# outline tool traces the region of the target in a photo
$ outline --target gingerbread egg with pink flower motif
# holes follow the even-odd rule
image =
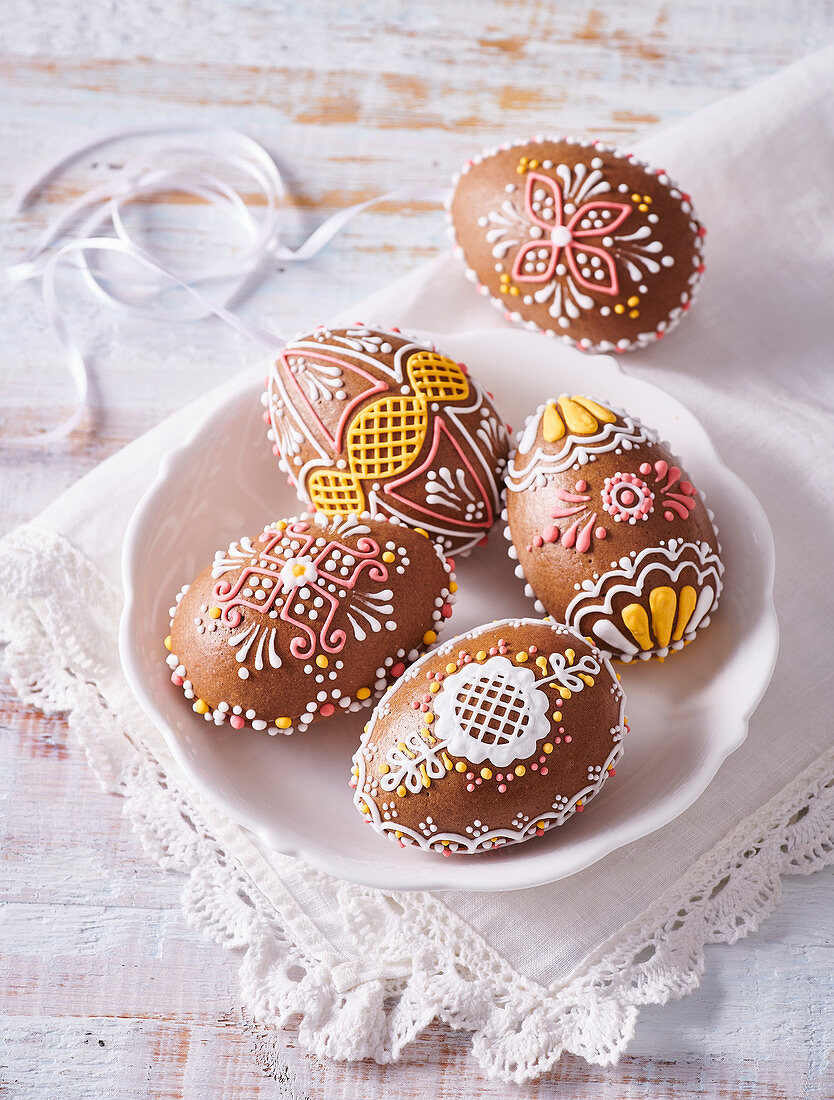
[[[521,430],[506,480],[505,534],[511,542],[509,553],[535,607],[587,637],[607,655],[626,662],[666,657],[690,642],[708,626],[722,592],[724,571],[716,526],[700,492],[680,462],[654,432],[630,414],[579,394],[565,394],[540,406]]]
[[[448,207],[452,231],[469,279],[509,320],[542,331],[588,352],[620,352],[640,348],[668,334],[690,308],[703,270],[704,230],[694,212],[690,196],[673,182],[665,171],[651,167],[633,156],[589,140],[543,137],[490,149],[467,163],[456,178]]]

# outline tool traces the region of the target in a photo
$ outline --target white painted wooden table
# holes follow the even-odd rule
[[[69,0],[5,0],[0,48],[0,201],[60,150],[100,130],[156,119],[225,122],[251,132],[278,154],[297,193],[287,220],[291,244],[331,210],[404,183],[439,183],[470,153],[500,138],[544,130],[589,131],[620,142],[746,85],[828,41],[834,29],[834,8],[826,2],[724,0],[720,3],[599,2],[593,5],[474,0],[386,3],[364,21],[345,4],[166,0],[80,5]],[[680,1003],[644,1010],[629,1055],[606,1071],[569,1058],[543,1080],[520,1089],[484,1081],[468,1059],[464,1038],[431,1027],[397,1066],[321,1064],[300,1051],[290,1028],[278,1063],[236,1006],[236,959],[186,927],[177,903],[181,882],[145,859],[114,798],[101,793],[61,721],[25,711],[4,684],[0,704],[0,1094],[1,1100],[85,1100],[102,1097],[404,1097],[537,1096],[581,1098],[826,1097],[834,1096],[831,915],[834,910],[834,874],[787,881],[783,905],[758,934],[732,947],[709,948],[702,988]],[[79,476],[169,412],[258,355],[247,342],[210,322],[177,331],[109,320],[66,286],[75,327],[96,358],[90,417],[70,441],[47,452],[0,446],[2,530],[28,519]],[[317,261],[276,274],[247,306],[251,317],[292,331],[318,321],[434,253],[445,241],[437,210],[387,205],[361,218]],[[44,326],[34,287],[0,286],[0,392],[6,429],[19,432],[52,425],[68,410],[71,392]],[[3,227],[3,258],[15,259],[40,225],[82,190],[117,169],[122,151],[82,163],[47,191],[32,213]],[[196,263],[225,246],[228,228],[207,221],[201,208],[176,202],[145,212],[175,257],[185,246]]]

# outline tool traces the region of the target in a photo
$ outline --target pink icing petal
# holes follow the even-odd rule
[[[527,173],[525,196],[525,214],[532,223],[548,231],[563,224],[562,192],[558,185],[548,176],[535,172]],[[543,220],[533,209],[534,191],[537,187],[543,189],[554,202],[554,217],[552,221]]]
[[[517,283],[537,283],[550,281],[555,270],[560,249],[549,239],[533,240],[525,245],[517,253],[511,273],[511,279]],[[541,249],[547,249],[549,256],[546,270],[542,272],[535,271],[530,274],[525,274],[523,268],[526,256],[531,252],[536,252]]]
[[[570,269],[576,282],[589,291],[615,296],[619,293],[619,286],[617,276],[616,267],[610,253],[603,249],[589,245],[582,241],[567,245],[565,249]],[[576,251],[597,255],[602,260],[608,273],[608,282],[593,281],[585,278],[582,274],[575,258]]]
[[[607,235],[620,226],[633,209],[630,204],[603,200],[594,200],[581,206],[572,217],[568,226],[575,238],[596,237]],[[587,215],[595,211],[601,212],[605,210],[614,211],[615,218],[600,228],[593,227],[583,230],[576,228]]]
[[[559,537],[559,529],[554,525],[547,525],[542,532],[542,537],[545,542],[552,543],[557,541]]]
[[[656,480],[659,481],[664,478],[668,470],[668,465],[663,459],[655,461],[654,467],[656,474]]]
[[[596,512],[578,534],[576,541],[576,552],[583,553],[587,552],[590,547],[592,539],[592,529],[597,517]]]
[[[562,537],[562,545],[569,548],[573,547],[576,541],[578,531],[581,521],[577,520],[567,529]]]
[[[574,503],[585,502],[591,498],[586,495],[581,495],[575,494],[563,489],[559,489],[556,494],[557,498],[563,501]]]

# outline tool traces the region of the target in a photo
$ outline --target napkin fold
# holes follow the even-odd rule
[[[708,230],[706,275],[696,308],[670,339],[623,359],[623,369],[665,388],[695,411],[729,464],[755,491],[769,515],[777,545],[776,599],[782,634],[779,664],[744,745],[726,761],[703,797],[671,824],[562,882],[519,892],[397,895],[347,884],[273,852],[206,803],[178,771],[160,735],[141,713],[120,671],[116,639],[121,600],[120,553],[125,524],[168,448],[236,383],[214,389],[103,463],[32,521],[0,541],[0,627],[8,670],[21,698],[45,711],[65,711],[101,782],[124,797],[126,809],[152,857],[187,876],[183,902],[190,919],[223,946],[244,948],[240,985],[246,1009],[275,1027],[299,1013],[301,1042],[322,1057],[393,1059],[435,1016],[472,1033],[473,1053],[487,1072],[515,1082],[538,1076],[568,1050],[600,1065],[616,1060],[632,1034],[639,1006],[689,992],[701,979],[704,944],[744,936],[779,902],[779,875],[811,872],[834,858],[834,754],[827,697],[832,683],[830,546],[834,544],[831,351],[834,335],[830,288],[834,283],[834,46],[639,143],[638,153],[685,183]],[[350,316],[442,333],[503,326],[503,318],[475,294],[451,254],[443,254],[350,310]]]

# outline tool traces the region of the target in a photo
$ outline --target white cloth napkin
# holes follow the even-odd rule
[[[834,853],[834,756],[830,725],[833,521],[832,384],[834,245],[834,47],[643,141],[638,151],[685,183],[708,230],[706,279],[694,312],[668,340],[624,359],[622,368],[667,389],[697,413],[726,460],[762,500],[776,535],[781,652],[773,682],[751,722],[748,740],[725,764],[700,800],[673,823],[565,881],[527,891],[498,894],[393,895],[348,885],[271,852],[200,799],[178,772],[161,739],[130,696],[118,665],[116,631],[120,601],[119,553],[126,522],[165,452],[203,409],[224,398],[222,386],[163,423],[93,471],[38,518],[0,542],[0,576],[6,595],[0,615],[9,669],[20,694],[45,710],[66,710],[101,780],[126,796],[126,808],[154,857],[189,876],[184,904],[191,918],[221,943],[246,949],[241,972],[243,1003],[268,1023],[302,1013],[301,1041],[323,1057],[392,1059],[435,1015],[472,1032],[473,1052],[487,1071],[517,1081],[537,1076],[567,1049],[601,1064],[616,1059],[632,1033],[639,1004],[659,1003],[698,985],[705,943],[744,935],[779,899],[778,875],[814,870]],[[445,254],[350,310],[350,316],[443,333],[505,324],[475,293],[451,255]]]

